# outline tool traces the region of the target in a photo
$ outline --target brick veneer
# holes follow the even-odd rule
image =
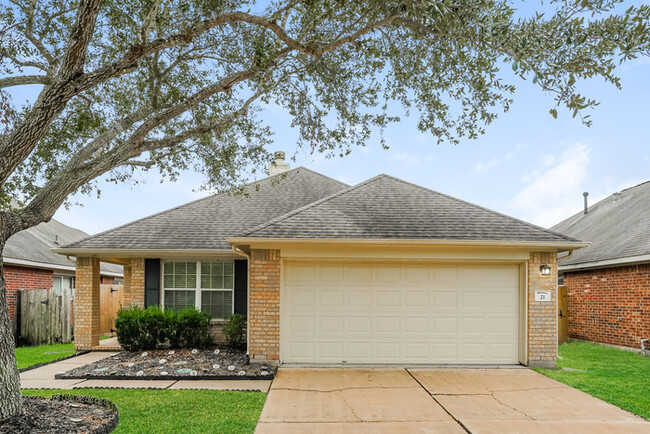
[[[279,361],[280,323],[280,250],[266,250],[252,249],[249,267],[249,288],[250,292],[249,303],[249,317],[248,324],[250,336],[249,343],[249,352],[250,358],[256,361]]]
[[[10,318],[13,322],[16,316],[17,297],[20,290],[43,289],[49,290],[53,288],[54,274],[52,270],[47,270],[17,266],[9,265],[4,265],[3,269],[6,285],[8,307]]]
[[[555,253],[537,252],[531,252],[528,267],[528,353],[529,367],[555,367],[556,363],[558,338],[557,333],[557,266]],[[535,290],[548,290],[551,294],[551,301],[535,301]],[[540,265],[547,265],[552,268],[549,276],[541,276]]]
[[[641,339],[650,338],[650,263],[601,269],[564,273],[564,284],[567,288],[569,325],[569,337],[616,345],[639,348]]]
[[[123,288],[124,293],[123,298],[123,304],[125,307],[133,305],[143,308],[144,306],[145,292],[144,286],[145,266],[145,262],[144,258],[131,258],[129,265],[125,265],[123,271],[124,275],[123,280]]]
[[[75,347],[78,349],[90,349],[94,346],[99,345],[100,317],[100,270],[99,259],[86,257],[78,257],[76,264],[76,276],[74,324]]]

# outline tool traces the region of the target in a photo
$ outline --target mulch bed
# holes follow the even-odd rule
[[[29,396],[23,398],[23,414],[0,422],[0,432],[9,434],[20,433],[87,433],[100,434],[109,433],[114,430],[119,421],[119,417],[117,407],[109,401],[102,399],[84,396],[54,395],[51,399]]]
[[[63,373],[56,374],[55,379],[117,379],[121,380],[130,379],[136,380],[165,379],[272,379],[275,372],[270,365],[258,364],[251,364],[243,351],[220,347],[208,349],[155,350],[140,352],[131,352],[123,351],[115,355]]]

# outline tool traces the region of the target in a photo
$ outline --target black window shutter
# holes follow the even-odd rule
[[[145,307],[160,305],[160,266],[161,262],[160,259],[145,259]]]
[[[247,285],[248,273],[247,260],[234,260],[234,289],[235,293],[234,296],[235,300],[234,313],[238,313],[247,316]]]

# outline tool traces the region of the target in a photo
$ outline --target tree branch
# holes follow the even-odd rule
[[[87,50],[94,31],[97,18],[102,1],[100,0],[81,0],[78,9],[75,25],[73,26],[69,41],[66,51],[61,62],[61,66],[58,73],[58,77],[63,80],[67,80],[81,72],[85,61]]]
[[[29,75],[25,76],[19,76],[0,78],[0,89],[16,86],[28,85],[35,84],[40,84],[47,85],[52,83],[52,80],[46,76],[40,75]]]

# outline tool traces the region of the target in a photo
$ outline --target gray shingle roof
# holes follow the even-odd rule
[[[51,249],[86,238],[88,234],[80,230],[68,226],[56,220],[52,220],[14,234],[7,242],[4,248],[3,255],[7,263],[12,263],[11,259],[35,262],[55,266],[74,267],[74,263],[67,260],[65,256],[52,252]],[[118,274],[122,274],[122,267],[117,265],[102,263],[101,271]]]
[[[246,195],[223,193],[213,195],[127,224],[65,246],[67,248],[111,249],[145,249],[149,250],[188,249],[208,250],[213,249],[232,249],[224,238],[233,235],[313,202],[349,186],[305,168],[299,167],[286,173],[285,177],[278,175],[249,184],[245,189]]]
[[[241,234],[246,237],[265,238],[326,238],[347,239],[351,238],[374,239],[415,239],[495,241],[570,242],[577,241],[571,238],[425,188],[385,175],[381,175],[337,193]]]
[[[574,265],[650,254],[650,181],[613,194],[588,208],[588,214],[581,212],[556,225],[552,229],[592,243],[590,246],[576,251],[572,257],[559,263],[562,267]]]

